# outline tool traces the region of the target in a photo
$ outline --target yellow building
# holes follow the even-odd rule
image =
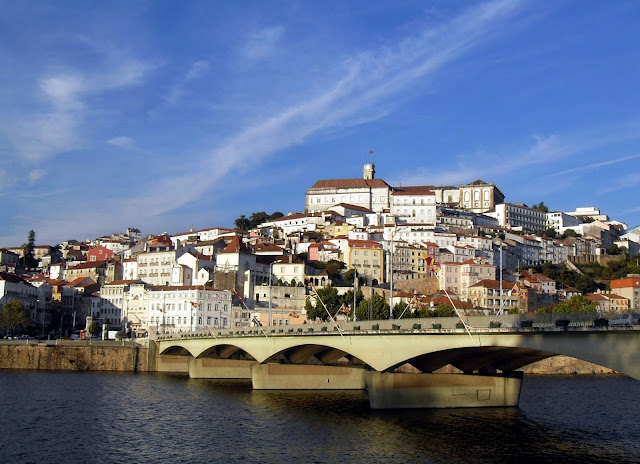
[[[378,242],[369,240],[347,240],[347,249],[345,255],[345,263],[349,269],[355,268],[359,276],[367,278],[367,283],[373,285],[379,284],[384,282],[384,251]]]

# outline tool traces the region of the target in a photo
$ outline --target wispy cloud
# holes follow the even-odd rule
[[[130,137],[126,136],[118,136],[107,140],[107,144],[118,147],[124,149],[131,150],[136,148],[134,139]]]
[[[41,110],[27,115],[7,129],[7,136],[26,160],[33,162],[40,161],[60,153],[78,148],[82,142],[82,135],[78,133],[80,127],[87,117],[89,106],[87,99],[110,91],[114,91],[139,84],[151,69],[155,69],[153,64],[139,60],[127,59],[116,65],[110,67],[110,71],[102,71],[91,74],[73,70],[52,73],[41,78],[38,83],[41,98],[40,102]]]
[[[171,87],[164,97],[165,105],[170,106],[176,105],[182,98],[185,92],[186,87],[190,81],[200,78],[207,72],[210,66],[209,62],[205,60],[200,60],[191,64],[191,65],[184,75]]]
[[[231,172],[256,168],[274,154],[302,143],[312,137],[339,128],[350,127],[371,119],[372,114],[383,117],[394,109],[396,97],[407,91],[414,92],[471,49],[484,43],[505,27],[521,9],[522,2],[499,0],[473,7],[447,23],[419,31],[411,37],[376,49],[363,51],[342,62],[327,65],[327,69],[342,70],[338,78],[325,84],[324,90],[318,90],[318,75],[313,85],[314,91],[294,97],[286,95],[287,106],[268,117],[257,120],[238,130],[215,147],[201,151],[206,154],[199,160],[193,159],[189,165],[173,163],[171,174],[163,178],[158,176],[129,192],[126,198],[114,199],[103,205],[104,209],[119,210],[118,221],[123,225],[141,222],[143,213],[145,225],[150,226],[162,216],[200,198],[213,188],[222,188],[232,177]],[[106,88],[85,76],[72,73],[50,77],[71,76],[59,81],[47,81],[47,94],[51,102],[70,105],[57,115],[71,118],[66,129],[71,139],[82,112],[83,96]],[[283,31],[277,28],[263,33],[261,46],[258,35],[244,47],[247,57],[262,59],[272,52]],[[104,218],[98,214],[93,217],[83,213],[82,222],[88,232],[104,226]],[[194,63],[185,73],[185,82],[202,75],[208,65]],[[111,145],[128,149],[132,148],[132,139],[121,136],[110,140]],[[539,151],[551,141],[541,138],[536,146]],[[180,97],[179,86],[173,97],[169,94],[168,101]],[[133,72],[130,78],[119,82],[137,82]],[[167,192],[180,192],[180,195],[167,195]]]
[[[639,158],[640,155],[632,155],[558,171],[555,166],[569,158],[613,143],[631,139],[640,139],[636,125],[624,123],[617,126],[612,126],[590,130],[586,129],[579,133],[556,134],[547,136],[534,136],[529,144],[520,148],[508,148],[490,152],[482,151],[458,156],[456,161],[451,168],[435,172],[431,166],[417,167],[399,174],[392,182],[399,185],[454,185],[485,177],[493,179],[514,174],[520,175],[525,170],[529,170],[537,166],[546,166],[546,172],[543,176],[549,178],[564,176],[566,183],[568,174],[580,173]]]
[[[631,173],[609,181],[607,187],[606,187],[600,191],[601,194],[605,194],[637,187],[640,183],[640,173]]]
[[[35,182],[43,178],[47,173],[48,172],[44,169],[37,169],[30,171],[28,177],[30,182]]]
[[[626,156],[615,159],[599,162],[573,168],[557,172],[550,174],[553,176],[559,176],[582,171],[586,171],[600,168],[602,167],[620,163],[640,158],[640,154],[636,154],[632,155]]]
[[[284,28],[281,26],[276,26],[274,27],[264,28],[254,32],[247,38],[242,50],[244,56],[248,59],[254,61],[262,60],[268,58],[276,53],[278,44],[284,32]]]

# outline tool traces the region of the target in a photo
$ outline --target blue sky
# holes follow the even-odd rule
[[[303,211],[305,190],[320,179],[361,177],[363,162],[375,162],[377,175],[392,185],[456,185],[479,179],[496,183],[510,202],[545,203],[553,210],[569,211],[581,206],[597,206],[613,218],[637,226],[640,222],[640,3],[635,1],[482,2],[444,1],[209,2],[141,1],[111,2],[0,0],[0,247],[24,244],[29,230],[35,229],[38,244],[56,244],[71,238],[81,240],[137,226],[145,234],[231,225],[240,214]]]

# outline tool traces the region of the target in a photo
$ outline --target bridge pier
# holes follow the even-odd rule
[[[494,376],[470,374],[426,374],[384,373],[372,371],[367,373],[366,379],[371,409],[411,408],[450,408],[473,407],[514,407],[518,405],[523,375],[521,371],[508,376]]]
[[[368,372],[366,368],[357,367],[317,365],[277,364],[257,364],[251,365],[251,375],[253,388],[257,390],[296,390],[300,389],[315,390],[364,390],[366,386],[365,376]]]
[[[199,379],[251,379],[251,366],[257,363],[255,361],[245,360],[222,359],[212,358],[198,358],[188,357],[188,370],[190,378]]]
[[[189,373],[188,363],[188,359],[186,356],[168,355],[158,355],[156,362],[156,371],[166,373]]]

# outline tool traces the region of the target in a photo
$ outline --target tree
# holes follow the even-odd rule
[[[244,215],[239,216],[234,222],[235,227],[240,230],[245,231],[249,229],[250,227],[250,223],[249,219]]]
[[[534,204],[532,207],[532,208],[537,209],[546,213],[550,212],[549,211],[549,209],[542,200],[538,204]]]
[[[437,317],[452,317],[457,315],[455,311],[451,305],[443,303],[442,303],[438,305],[437,305],[434,310],[434,316]]]
[[[585,312],[597,312],[599,306],[595,302],[581,295],[574,295],[569,299],[557,305],[553,308],[553,313],[562,313]]]
[[[284,215],[283,213],[279,211],[276,211],[269,215],[268,219],[270,220],[274,220],[279,218],[284,217]]]
[[[89,325],[88,330],[91,336],[96,336],[99,334],[100,328],[99,324],[98,323],[94,321]]]
[[[567,229],[563,232],[562,236],[565,238],[570,237],[575,237],[578,235],[575,230],[571,229]]]
[[[556,235],[556,230],[552,227],[548,228],[544,231],[544,236],[548,238],[554,238]]]
[[[35,247],[35,232],[32,230],[30,230],[28,236],[28,242],[22,245],[23,257],[23,263],[26,268],[34,268],[37,264],[34,253]]]
[[[375,293],[370,299],[364,299],[360,302],[356,311],[356,317],[361,320],[381,320],[389,318],[389,305],[383,297]],[[371,313],[371,318],[369,318],[369,313]]]
[[[30,320],[28,312],[26,308],[22,302],[18,300],[12,300],[6,303],[5,303],[0,312],[0,325],[9,331],[10,335],[17,327],[26,327],[30,324]]]
[[[316,295],[314,295],[316,302],[315,307],[311,310],[311,315],[307,311],[307,319],[312,320],[319,319],[325,322],[329,317],[328,311],[333,316],[339,309],[342,303],[340,299],[336,288],[329,286],[327,287],[322,287],[316,288]]]
[[[252,229],[263,223],[268,221],[269,217],[266,212],[262,211],[258,212],[256,212],[252,213],[249,219],[250,223],[249,228]]]

